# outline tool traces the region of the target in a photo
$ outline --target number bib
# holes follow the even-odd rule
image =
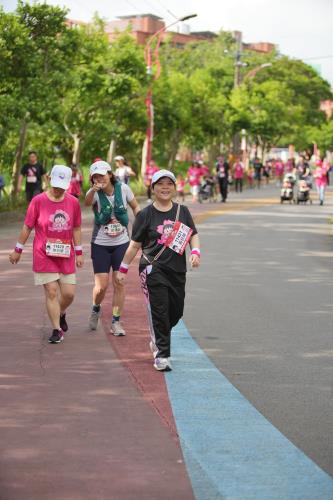
[[[29,176],[26,178],[26,182],[29,183],[36,183],[37,181],[37,177],[35,176]]]
[[[54,257],[69,258],[71,253],[71,245],[69,241],[65,240],[59,240],[48,239],[46,243],[46,255],[50,257]]]
[[[193,230],[189,227],[177,220],[174,224],[173,229],[171,233],[167,239],[165,245],[177,253],[181,255],[183,254],[187,244],[189,241],[193,232]]]
[[[124,228],[123,227],[118,221],[114,220],[114,221],[104,226],[104,233],[111,237],[115,237],[121,234],[122,233]]]

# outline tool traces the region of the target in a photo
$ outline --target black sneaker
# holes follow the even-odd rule
[[[60,327],[63,332],[67,332],[68,330],[68,325],[66,321],[66,313],[62,314],[60,314]]]
[[[63,341],[64,337],[63,332],[62,330],[54,329],[51,336],[50,335],[49,340],[48,338],[49,343],[59,343]]]

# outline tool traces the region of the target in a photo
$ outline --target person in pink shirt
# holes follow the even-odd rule
[[[186,182],[182,174],[179,174],[177,175],[176,184],[177,198],[181,200],[184,204],[185,198],[185,186]]]
[[[315,181],[316,186],[320,205],[324,205],[326,187],[328,183],[327,179],[328,165],[320,160],[316,160],[316,168],[313,174]]]
[[[23,227],[18,238],[14,251],[9,255],[9,259],[12,264],[17,264],[20,260],[24,245],[28,239],[32,230],[36,230],[33,242],[33,270],[36,285],[43,285],[45,294],[47,312],[53,329],[49,339],[49,343],[60,343],[63,339],[63,333],[69,329],[66,320],[66,311],[74,298],[76,280],[75,265],[82,268],[83,262],[81,239],[81,211],[79,201],[73,196],[66,193],[72,177],[72,171],[68,166],[56,165],[52,169],[50,175],[50,185],[47,191],[36,196],[31,201],[27,211]]]
[[[153,176],[155,172],[159,171],[158,167],[152,159],[146,167],[146,169],[144,177],[144,182],[147,189],[147,196],[148,200],[151,200],[151,181]]]
[[[187,171],[187,178],[189,183],[192,196],[192,201],[194,202],[198,201],[199,190],[200,188],[201,183],[202,171],[198,162],[194,161]]]
[[[233,177],[235,181],[235,191],[238,192],[242,192],[243,187],[244,167],[242,163],[239,158],[238,158],[233,167]]]
[[[279,186],[282,186],[284,174],[284,165],[282,161],[278,159],[275,163],[275,176],[277,180]]]
[[[71,167],[72,171],[72,175],[69,187],[67,191],[67,193],[77,198],[79,198],[81,193],[81,189],[83,182],[83,176],[81,172],[79,170],[76,165],[73,164]]]
[[[201,169],[202,178],[203,177],[210,176],[210,170],[208,166],[201,160],[198,162]]]

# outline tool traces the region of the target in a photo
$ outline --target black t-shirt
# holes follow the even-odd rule
[[[41,164],[37,163],[33,165],[27,164],[23,165],[21,169],[21,175],[26,176],[26,190],[33,190],[40,189],[41,191],[42,185],[42,177],[45,173],[44,167]]]
[[[178,204],[173,202],[173,206],[168,212],[163,212],[156,209],[153,205],[149,205],[137,214],[133,226],[131,237],[133,241],[142,243],[142,248],[143,252],[151,262],[153,258],[164,246],[162,241],[166,236],[169,230],[171,229],[176,218]],[[185,251],[182,256],[178,254],[170,248],[166,248],[159,258],[153,264],[163,268],[168,268],[177,272],[186,272],[186,258]],[[187,207],[181,204],[179,216],[179,221],[190,227],[193,231],[192,235],[197,234],[197,231],[191,215]],[[141,256],[140,265],[140,271],[148,264],[147,260]]]
[[[216,168],[217,176],[219,179],[223,179],[227,181],[228,180],[229,170],[229,163],[226,161],[222,162],[218,162],[216,165]]]

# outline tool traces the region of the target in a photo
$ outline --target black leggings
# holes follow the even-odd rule
[[[176,325],[183,315],[185,294],[185,290],[186,274],[173,271],[169,268],[165,269],[159,269],[158,264],[154,264],[148,275],[149,265],[140,274],[142,287],[146,298],[151,337],[158,350],[157,356],[164,358],[170,357],[171,329]]]

